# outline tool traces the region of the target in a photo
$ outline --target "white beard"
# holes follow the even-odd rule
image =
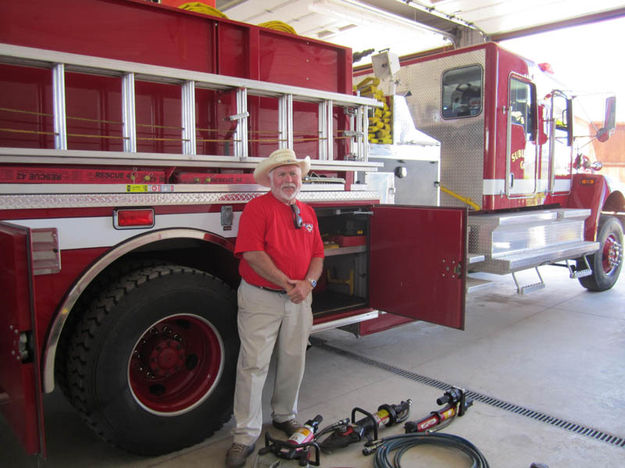
[[[292,184],[288,183],[290,184],[285,184],[281,186],[278,190],[279,192],[285,200],[289,201],[293,201],[297,196],[299,192],[295,184]],[[292,193],[288,193],[283,189],[288,189],[291,188],[295,189]]]

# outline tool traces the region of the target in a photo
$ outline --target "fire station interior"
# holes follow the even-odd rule
[[[320,430],[346,419],[367,428],[362,436],[328,450],[311,450],[307,460],[258,452],[266,443],[266,434],[279,441],[285,437],[272,426],[270,400],[274,382],[274,361],[263,394],[263,432],[245,468],[310,466],[359,468],[373,466],[436,467],[490,466],[495,467],[623,467],[625,441],[625,279],[621,278],[609,291],[589,292],[560,265],[543,265],[539,269],[544,288],[523,294],[509,275],[476,274],[475,278],[488,278],[489,286],[473,289],[462,299],[465,312],[462,330],[379,312],[397,326],[382,331],[362,329],[347,316],[344,326],[324,327],[324,317],[370,306],[370,275],[385,276],[392,271],[374,271],[370,260],[371,206],[361,204],[334,206],[318,202],[315,208],[325,247],[324,271],[314,296],[313,314],[318,323],[311,336],[298,408],[298,421],[302,423],[321,414]],[[179,451],[155,457],[136,456],[104,442],[86,426],[58,388],[43,397],[47,456],[27,456],[4,418],[0,417],[0,466],[13,468],[144,467],[221,467],[232,440],[233,418],[207,440]],[[278,12],[281,21],[308,24],[282,4],[292,3],[307,10],[316,4],[314,34],[330,43],[341,28],[323,23],[322,9],[376,16],[378,22],[405,22],[407,3],[426,4],[430,7],[417,9],[413,21],[421,23],[429,34],[434,28],[448,32],[469,24],[470,13],[460,26],[450,13],[469,11],[470,0],[411,2],[391,0],[363,1],[344,0],[295,2],[243,0],[217,0],[211,4],[234,20],[255,23],[263,21],[271,12]],[[407,204],[438,204],[439,192],[416,187],[400,179],[401,171],[418,172],[431,184],[439,178],[439,166],[431,160],[392,160],[374,152],[369,159],[380,162],[381,176],[371,175],[366,181],[387,191],[388,177],[400,182],[391,191]],[[483,111],[472,87],[482,83],[480,66],[449,74],[442,118],[466,117]],[[377,464],[376,454],[366,454],[377,432],[377,440],[405,434],[410,426],[424,425],[421,441],[401,452],[401,465]],[[621,5],[602,12],[587,4],[573,15],[553,18],[550,28],[567,27],[574,15],[589,23],[625,13]],[[538,31],[542,23],[535,19],[515,28],[527,35]],[[391,407],[389,421],[371,430],[370,421]],[[405,258],[413,272],[425,268],[419,258]],[[493,27],[488,35],[496,39],[513,33]],[[497,2],[487,1],[474,11],[491,7]],[[514,11],[505,11],[501,18],[514,15]],[[403,226],[385,226],[390,232]],[[565,1],[556,1],[564,12]],[[467,31],[461,41],[470,40]]]
[[[503,279],[493,288],[468,295],[465,331],[415,321],[391,330],[360,338],[339,329],[313,334],[299,401],[299,418],[304,420],[323,415],[322,427],[350,417],[355,407],[373,413],[382,405],[396,405],[411,399],[408,421],[421,420],[442,407],[435,401],[453,386],[464,389],[474,403],[448,427],[439,432],[459,436],[477,446],[491,466],[529,467],[533,462],[552,466],[621,466],[623,448],[606,442],[623,433],[623,355],[625,285],[622,281],[607,293],[590,293],[580,287],[571,287],[571,280],[555,266],[541,269],[549,287],[526,296],[518,296],[508,277]],[[83,421],[58,391],[45,397],[48,458],[45,467],[220,467],[231,441],[232,420],[207,441],[179,452],[157,457],[140,457],[112,447],[84,428]],[[405,452],[401,466],[456,467],[470,466],[467,456],[445,448],[425,446]],[[37,463],[23,453],[4,420],[0,420],[0,464],[9,467],[35,467]],[[362,454],[363,441],[321,456],[321,467],[373,467],[371,458]],[[279,439],[280,434],[271,427],[269,399],[272,380],[272,370],[263,396],[264,430]],[[404,433],[404,423],[380,429],[380,438]],[[253,456],[245,466],[252,467],[255,462]]]

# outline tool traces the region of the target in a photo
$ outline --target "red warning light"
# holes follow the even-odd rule
[[[114,219],[114,227],[118,229],[141,228],[150,228],[154,226],[155,218],[153,208],[147,209],[116,209],[113,215]]]
[[[539,63],[538,66],[540,70],[546,73],[554,74],[553,68],[552,67],[550,63]]]

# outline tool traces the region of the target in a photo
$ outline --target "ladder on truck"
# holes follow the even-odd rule
[[[111,164],[111,160],[136,164],[191,166],[218,167],[252,167],[260,160],[249,154],[248,135],[248,96],[270,97],[278,99],[278,147],[292,149],[294,137],[293,102],[318,103],[319,158],[311,161],[313,169],[325,170],[373,171],[381,164],[368,162],[367,130],[369,108],[382,106],[376,100],[357,96],[228,76],[62,52],[4,44],[0,44],[0,63],[51,69],[53,108],[54,149],[18,148],[0,148],[0,155],[6,163],[32,163],[34,155],[40,163],[86,163]],[[121,81],[123,151],[74,151],[68,148],[65,77],[67,71],[93,75],[120,77]],[[137,153],[137,129],[135,105],[135,80],[178,85],[181,89],[181,126],[182,154]],[[232,156],[198,154],[196,135],[196,106],[195,93],[197,88],[236,91],[236,114],[228,116],[235,124]],[[334,144],[333,107],[341,107],[349,117],[349,129],[342,135],[350,139],[350,152],[346,160],[336,160],[333,153]]]

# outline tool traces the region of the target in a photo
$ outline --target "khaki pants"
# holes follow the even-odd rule
[[[261,434],[262,424],[262,391],[265,383],[274,346],[276,346],[276,376],[271,404],[272,408],[272,416],[275,421],[282,422],[294,418],[297,412],[297,401],[305,365],[305,355],[312,322],[312,293],[300,304],[295,304],[290,301],[287,295],[260,289],[242,280],[238,292],[238,327],[241,343],[237,366],[237,372],[234,402],[234,414],[236,425],[233,430],[234,442],[249,445],[253,444]]]

